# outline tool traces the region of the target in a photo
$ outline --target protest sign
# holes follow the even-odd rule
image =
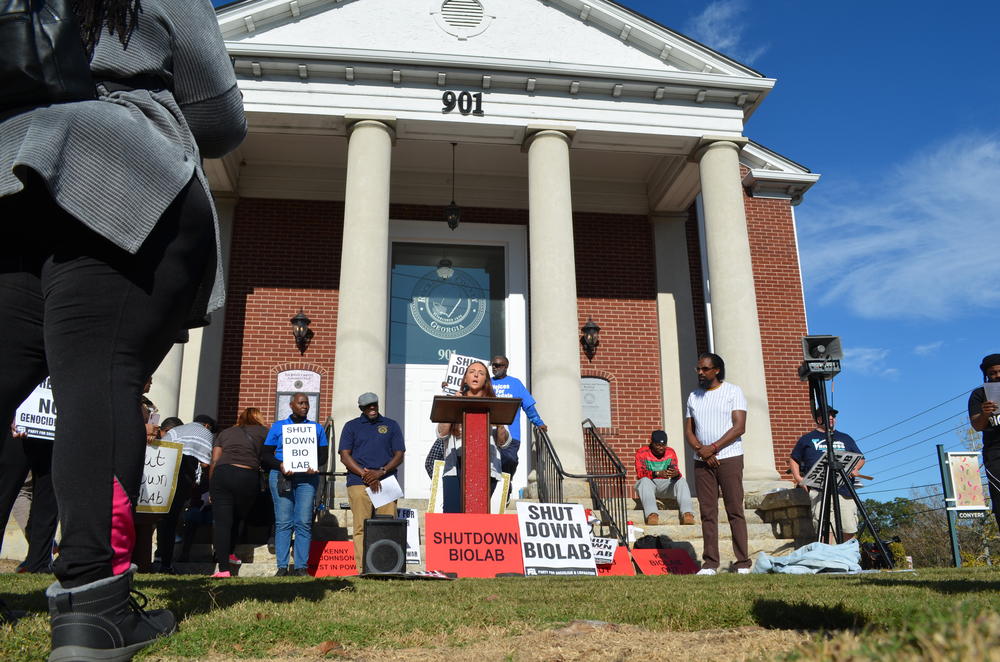
[[[462,577],[494,577],[500,574],[523,574],[523,567],[516,515],[460,514],[439,514],[428,513],[425,520],[426,569],[452,573]]]
[[[947,452],[949,470],[955,497],[955,509],[964,510],[983,511],[987,510],[983,485],[980,472],[979,452]],[[969,518],[968,514],[961,519]]]
[[[804,479],[805,484],[809,487],[822,490],[825,483],[827,467],[827,453],[825,450],[812,467],[808,470]],[[846,451],[835,450],[835,456],[839,465],[843,468],[845,473],[849,476],[863,456],[861,453],[857,453]],[[841,477],[837,475],[837,481],[838,487],[843,486],[843,481]]]
[[[579,504],[559,504],[518,502],[517,507],[525,571],[525,575],[596,575],[597,571],[591,547],[591,528],[587,521],[583,507]]]
[[[662,575],[693,574],[697,572],[698,568],[688,552],[683,549],[632,549],[632,555],[641,572],[646,575]]]
[[[488,366],[490,361],[473,357],[460,355],[456,353],[452,353],[449,357],[449,361],[446,374],[444,390],[448,395],[455,395],[460,391],[463,377],[467,368],[470,364],[478,361]]]
[[[174,497],[184,443],[159,440],[154,440],[146,445],[145,462],[136,511],[140,513],[168,513]]]
[[[594,558],[596,564],[609,564],[613,561],[618,544],[617,539],[611,538],[592,536],[591,541],[592,551]]]
[[[318,464],[317,433],[316,426],[310,422],[305,424],[287,424],[282,426],[283,462],[286,468],[293,472],[305,472],[311,469],[319,470]]]
[[[57,415],[49,378],[47,376],[33,391],[17,409],[14,420],[15,427],[18,432],[26,433],[31,438],[53,440]]]
[[[310,575],[317,577],[340,576],[352,576],[358,574],[355,558],[353,541],[314,541],[310,541],[310,550],[307,568]]]
[[[623,546],[618,546],[615,551],[613,563],[604,564],[597,564],[598,576],[634,576],[636,573],[628,548]]]
[[[418,514],[415,509],[405,508],[397,508],[397,517],[407,521],[406,552],[406,564],[420,564],[421,558],[419,540],[419,527]]]

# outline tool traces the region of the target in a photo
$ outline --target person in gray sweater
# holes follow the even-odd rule
[[[207,314],[224,303],[217,222],[201,159],[222,156],[237,147],[247,131],[241,97],[210,0],[136,0],[77,0],[74,5],[99,96],[93,100],[48,105],[0,116],[0,320],[0,421],[10,421],[16,406],[48,373],[60,408],[52,471],[61,522],[60,552],[53,569],[57,580],[47,589],[52,629],[52,660],[126,660],[153,640],[176,630],[175,618],[167,609],[143,611],[129,597],[133,572],[130,561],[135,539],[132,516],[142,474],[146,437],[137,403],[141,389],[184,328],[203,324]]]

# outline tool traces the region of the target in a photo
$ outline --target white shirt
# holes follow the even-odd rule
[[[685,417],[693,419],[695,435],[702,446],[710,445],[720,439],[727,431],[733,427],[732,412],[737,410],[747,411],[747,403],[743,392],[737,385],[723,381],[717,389],[707,390],[699,388],[691,392],[687,401]],[[716,456],[719,460],[743,455],[742,438],[738,436],[735,441],[718,452]]]

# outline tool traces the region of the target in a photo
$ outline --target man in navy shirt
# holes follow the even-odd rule
[[[817,413],[815,429],[799,439],[790,456],[789,465],[795,484],[809,492],[812,505],[812,514],[818,528],[821,503],[822,490],[808,488],[804,481],[804,476],[826,450],[826,428],[823,424],[822,415]],[[854,537],[858,530],[857,509],[849,488],[842,484],[838,490],[843,538],[842,543]],[[861,452],[855,441],[847,434],[834,429],[838,410],[829,408],[829,427],[835,451]],[[865,461],[863,457],[852,472],[851,477],[857,476]]]
[[[396,501],[391,502],[375,509],[367,493],[366,488],[377,494],[381,488],[381,480],[396,475],[396,469],[403,461],[405,450],[404,440],[399,426],[395,421],[380,415],[378,396],[368,391],[357,399],[362,415],[348,422],[342,431],[339,452],[342,461],[347,469],[347,491],[352,512],[356,563],[359,570],[363,570],[362,557],[364,546],[364,521],[372,516],[373,510],[376,514],[396,516]]]
[[[547,430],[547,426],[543,422],[535,408],[536,402],[520,380],[507,374],[509,363],[507,356],[498,355],[493,358],[491,363],[493,379],[492,384],[497,398],[522,398],[521,408],[533,424],[543,430]],[[511,442],[506,448],[500,449],[501,459],[501,471],[508,474],[513,478],[519,463],[518,453],[521,441],[520,414],[520,409],[509,427]]]

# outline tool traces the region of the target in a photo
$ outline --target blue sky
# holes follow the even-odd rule
[[[777,85],[749,122],[745,135],[823,175],[796,210],[810,332],[840,335],[845,348],[844,370],[833,385],[832,401],[842,412],[838,427],[856,437],[869,459],[865,470],[877,479],[862,494],[881,499],[910,495],[910,486],[939,483],[935,443],[960,450],[967,391],[982,380],[977,367],[983,355],[999,350],[997,305],[1000,301],[1000,263],[989,248],[1000,236],[1000,78],[995,69],[1000,58],[1000,2],[980,0],[948,5],[936,2],[806,2],[786,0],[721,0],[717,2],[625,0],[625,5],[777,79]]]
[[[845,349],[843,372],[834,382],[832,401],[842,412],[838,426],[856,438],[869,458],[864,471],[877,479],[860,493],[879,499],[910,495],[910,486],[940,483],[935,444],[961,449],[960,428],[965,426],[966,391],[982,381],[977,367],[984,354],[1000,351],[997,306],[1000,301],[1000,265],[989,245],[1000,238],[1000,79],[995,70],[1000,48],[995,30],[1000,21],[1000,3],[863,2],[813,3],[770,0],[742,0],[657,2],[630,0],[625,5],[777,79],[776,87],[748,123],[745,135],[823,175],[796,210],[810,333],[840,335]]]

